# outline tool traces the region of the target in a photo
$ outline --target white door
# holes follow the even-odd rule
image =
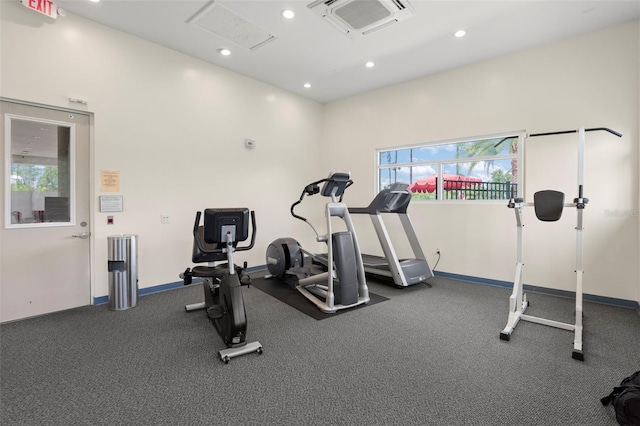
[[[88,114],[53,109],[3,100],[0,106],[1,117],[2,153],[1,169],[3,192],[0,202],[2,223],[0,234],[0,323],[91,304],[90,261],[90,186],[89,171],[90,118]]]

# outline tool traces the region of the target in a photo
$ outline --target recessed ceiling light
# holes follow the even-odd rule
[[[375,66],[375,63],[373,61],[369,61],[364,65],[368,68],[371,68]]]
[[[312,87],[311,86],[311,84],[309,83],[304,83],[303,87],[308,88]]]
[[[230,55],[231,53],[231,51],[229,49],[225,48],[220,48],[222,49],[218,49],[218,51],[221,55],[226,56]]]
[[[295,14],[293,10],[289,9],[284,9],[281,13],[284,18],[289,19],[293,19],[295,16]]]
[[[457,39],[458,38],[464,37],[466,35],[466,31],[462,30],[459,30],[454,33],[454,35]]]
[[[96,2],[96,3],[100,1],[101,0],[89,0],[92,2]]]

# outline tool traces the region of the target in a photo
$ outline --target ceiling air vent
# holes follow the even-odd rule
[[[276,37],[259,27],[250,22],[243,17],[213,1],[211,1],[192,17],[187,20],[187,23],[193,25],[252,51],[277,38]]]
[[[350,37],[355,38],[366,35],[414,15],[416,13],[406,0],[316,0],[307,7],[332,24],[341,31]]]

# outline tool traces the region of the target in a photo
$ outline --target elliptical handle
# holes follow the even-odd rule
[[[295,206],[296,206],[301,203],[302,199],[304,195],[302,197],[291,205],[290,210],[291,215],[295,218],[301,220],[305,222],[308,222],[307,219],[301,216],[297,215],[294,211]]]
[[[354,183],[353,180],[349,179],[345,186],[345,187],[340,196],[339,201],[340,202],[342,202],[344,194],[344,193],[346,190],[348,188]]]
[[[298,200],[291,205],[290,210],[291,215],[295,218],[303,221],[308,223],[307,219],[303,217],[298,215],[294,212],[294,208],[299,204],[300,204],[306,195],[311,196],[319,193],[320,189],[318,185],[329,180],[329,178],[325,178],[311,183],[307,184],[301,193],[301,194]]]

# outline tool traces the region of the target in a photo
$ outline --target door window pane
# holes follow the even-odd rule
[[[20,224],[71,223],[71,128],[67,126],[12,117],[10,124],[10,196],[10,224],[15,225]]]

